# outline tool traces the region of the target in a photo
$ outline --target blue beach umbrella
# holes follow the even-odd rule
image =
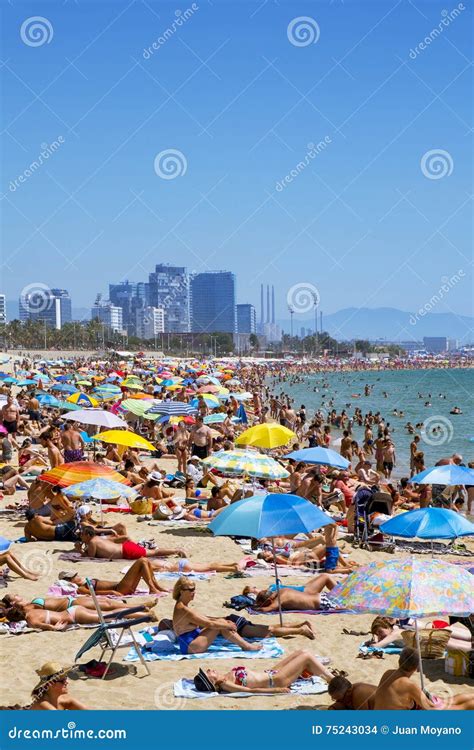
[[[381,525],[380,530],[384,533],[394,536],[408,538],[431,539],[452,539],[463,536],[474,535],[474,524],[456,512],[444,508],[427,507],[429,508],[418,509],[400,514]]]
[[[412,477],[409,481],[412,483],[423,484],[454,485],[474,486],[474,470],[454,464],[448,464],[446,465],[436,466],[428,468]]]
[[[54,391],[64,393],[71,395],[79,391],[77,387],[63,383],[53,383],[50,390]]]
[[[50,394],[40,394],[36,396],[41,406],[48,407],[59,407],[60,401]]]
[[[294,451],[284,456],[287,459],[292,459],[306,463],[321,465],[326,465],[341,469],[346,469],[350,466],[350,462],[344,458],[337,452],[327,448],[319,447],[315,447],[313,448],[307,448]]]
[[[274,542],[274,537],[310,532],[327,525],[334,524],[334,520],[328,515],[305,499],[292,494],[270,494],[264,495],[256,495],[229,506],[209,525],[210,530],[216,535],[249,537],[259,539],[266,537],[272,538],[276,584],[278,596],[280,621],[282,624],[282,618],[279,581]]]

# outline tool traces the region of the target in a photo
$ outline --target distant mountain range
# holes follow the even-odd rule
[[[426,336],[444,336],[468,343],[474,342],[474,317],[460,316],[450,313],[428,313],[423,316],[393,308],[357,308],[353,307],[340,310],[334,314],[323,315],[323,329],[338,340],[366,339],[372,340],[383,339],[390,341],[420,341]],[[305,327],[314,330],[314,317],[306,316],[299,316],[295,313],[293,323],[293,333],[300,336],[300,328]],[[286,333],[291,331],[291,322],[287,318],[277,321]]]
[[[474,341],[474,317],[456,315],[452,313],[442,313],[430,312],[423,316],[393,308],[352,308],[343,309],[331,314],[323,315],[323,329],[338,340],[366,339],[372,340],[383,339],[390,341],[421,341],[424,336],[444,336],[458,340],[463,343],[470,343]],[[299,336],[301,327],[314,331],[314,317],[310,315],[299,315],[295,313],[293,323],[293,333]],[[90,308],[79,307],[72,310],[74,320],[90,320]],[[10,321],[18,317],[18,301],[7,301],[7,319]],[[290,332],[291,324],[289,319],[279,319],[278,323],[286,333]]]

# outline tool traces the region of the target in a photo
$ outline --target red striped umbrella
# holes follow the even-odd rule
[[[86,461],[80,461],[60,465],[40,475],[39,479],[53,485],[61,487],[67,487],[71,485],[100,477],[125,484],[129,482],[119,473],[108,466]]]

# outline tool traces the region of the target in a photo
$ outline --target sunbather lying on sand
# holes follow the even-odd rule
[[[383,675],[374,696],[374,710],[411,710],[415,709],[434,710],[438,709],[463,710],[474,710],[474,694],[468,693],[455,695],[447,702],[437,699],[430,700],[421,689],[419,685],[409,679],[418,671],[419,661],[418,654],[414,649],[406,648],[400,653],[398,668],[386,671]]]
[[[134,562],[120,581],[114,581],[102,580],[95,578],[89,578],[90,583],[97,594],[118,596],[123,595],[133,595],[142,579],[148,587],[150,594],[157,594],[161,592],[168,592],[168,589],[161,587],[154,577],[154,570],[152,562],[147,558],[140,558]],[[59,578],[63,580],[69,581],[77,586],[77,594],[89,594],[89,589],[87,585],[85,577],[80,577],[76,571],[63,571],[59,573]]]
[[[8,551],[0,553],[0,566],[5,565],[12,571],[21,577],[30,580],[38,580],[40,576],[25,568],[22,564],[11,551]]]
[[[277,564],[282,565],[298,567],[311,565],[313,563],[320,563],[326,556],[326,545],[320,545],[312,549],[305,548],[296,550],[292,552],[289,550],[276,555],[276,560]],[[352,561],[346,562],[342,556],[339,556],[336,567],[332,569],[331,573],[348,573],[353,572],[354,568],[358,567],[358,564]],[[273,551],[269,550],[264,550],[258,554],[257,559],[263,559],[265,562],[274,563]]]
[[[184,557],[185,555],[184,551],[180,549],[148,549],[136,543],[125,537],[119,536],[111,538],[105,538],[96,535],[95,530],[90,527],[82,527],[80,535],[81,545],[81,551],[84,556],[111,559],[116,559],[135,560],[146,557],[165,557],[173,555]]]
[[[62,631],[75,624],[85,625],[86,624],[100,624],[100,619],[98,613],[82,606],[69,606],[65,611],[61,612],[51,610],[44,608],[38,608],[32,603],[23,606],[19,604],[14,604],[10,607],[5,608],[1,611],[1,615],[5,618],[7,622],[20,622],[25,620],[28,627],[46,631]],[[115,610],[109,610],[108,615],[115,611],[117,615],[125,610],[123,604],[117,605]],[[142,613],[149,615],[151,620],[156,619],[145,606]],[[125,614],[124,618],[137,617],[136,611],[132,614]]]
[[[240,615],[232,614],[225,616],[224,619],[234,623],[236,626],[238,635],[246,639],[264,639],[270,637],[289,637],[295,635],[300,635],[308,638],[312,640],[316,639],[310,621],[306,621],[284,625],[277,625],[255,624]],[[159,630],[173,630],[173,621],[168,619],[162,619],[159,624]],[[210,622],[223,619],[221,618],[209,617]]]
[[[326,593],[322,589],[327,588],[329,592],[335,587],[336,581],[329,574],[322,574],[310,580],[304,587],[304,591],[299,591],[292,588],[280,587],[280,596],[281,608],[283,611],[296,610],[304,611],[315,610],[326,610],[335,608],[335,604]],[[255,588],[246,587],[245,591],[248,593],[257,593],[254,609],[260,612],[271,612],[279,610],[278,592],[267,590],[259,591]]]
[[[64,612],[74,606],[81,606],[96,613],[96,608],[93,600],[91,596],[76,596],[72,595],[55,597],[51,596],[41,597],[36,597],[30,601],[23,597],[13,594],[1,598],[0,605],[8,609],[16,605],[23,607],[27,612],[33,609],[39,609],[48,610],[56,612]],[[101,610],[105,612],[113,612],[119,609],[124,609],[123,602],[119,604],[107,597],[101,596],[97,597]],[[149,609],[156,605],[158,599],[154,598],[146,602],[141,601],[140,606],[144,609]]]
[[[376,617],[372,623],[371,630],[373,637],[369,643],[380,648],[390,645],[400,645],[403,649],[404,643],[402,636],[403,630],[399,625],[395,624],[388,618],[380,617]],[[447,643],[446,648],[464,651],[470,651],[472,648],[472,636],[468,629],[462,625],[450,625],[446,621],[445,628],[437,627],[433,624],[433,620],[422,621],[418,620],[418,628],[423,628],[443,630],[448,628],[452,633]],[[434,621],[442,622],[442,616],[438,618],[434,618]],[[410,628],[404,628],[405,631]]]
[[[194,679],[195,688],[201,692],[216,692],[225,693],[240,692],[272,694],[283,693],[289,693],[291,685],[300,678],[307,678],[314,675],[320,676],[329,683],[335,675],[318,661],[310,652],[301,650],[289,655],[278,662],[273,669],[263,671],[251,670],[245,666],[236,666],[226,673],[219,673],[214,670],[200,670]]]
[[[205,653],[219,635],[246,651],[260,651],[260,645],[249,643],[238,634],[236,624],[232,621],[222,618],[211,618],[198,614],[189,606],[195,596],[196,584],[184,578],[180,578],[176,583],[173,590],[173,597],[176,602],[173,613],[173,629],[177,636],[180,650],[182,654],[195,653]]]

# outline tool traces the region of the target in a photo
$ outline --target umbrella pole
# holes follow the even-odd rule
[[[422,662],[420,642],[418,626],[418,621],[415,617],[415,630],[416,644],[418,652],[419,665],[420,677],[421,689],[424,693],[425,689],[424,682],[423,666]]]
[[[274,562],[275,574],[275,579],[277,590],[278,603],[279,609],[279,613],[280,625],[283,625],[282,612],[281,603],[280,588],[278,576],[278,572],[275,546],[274,542],[274,538],[272,536],[272,546]]]

